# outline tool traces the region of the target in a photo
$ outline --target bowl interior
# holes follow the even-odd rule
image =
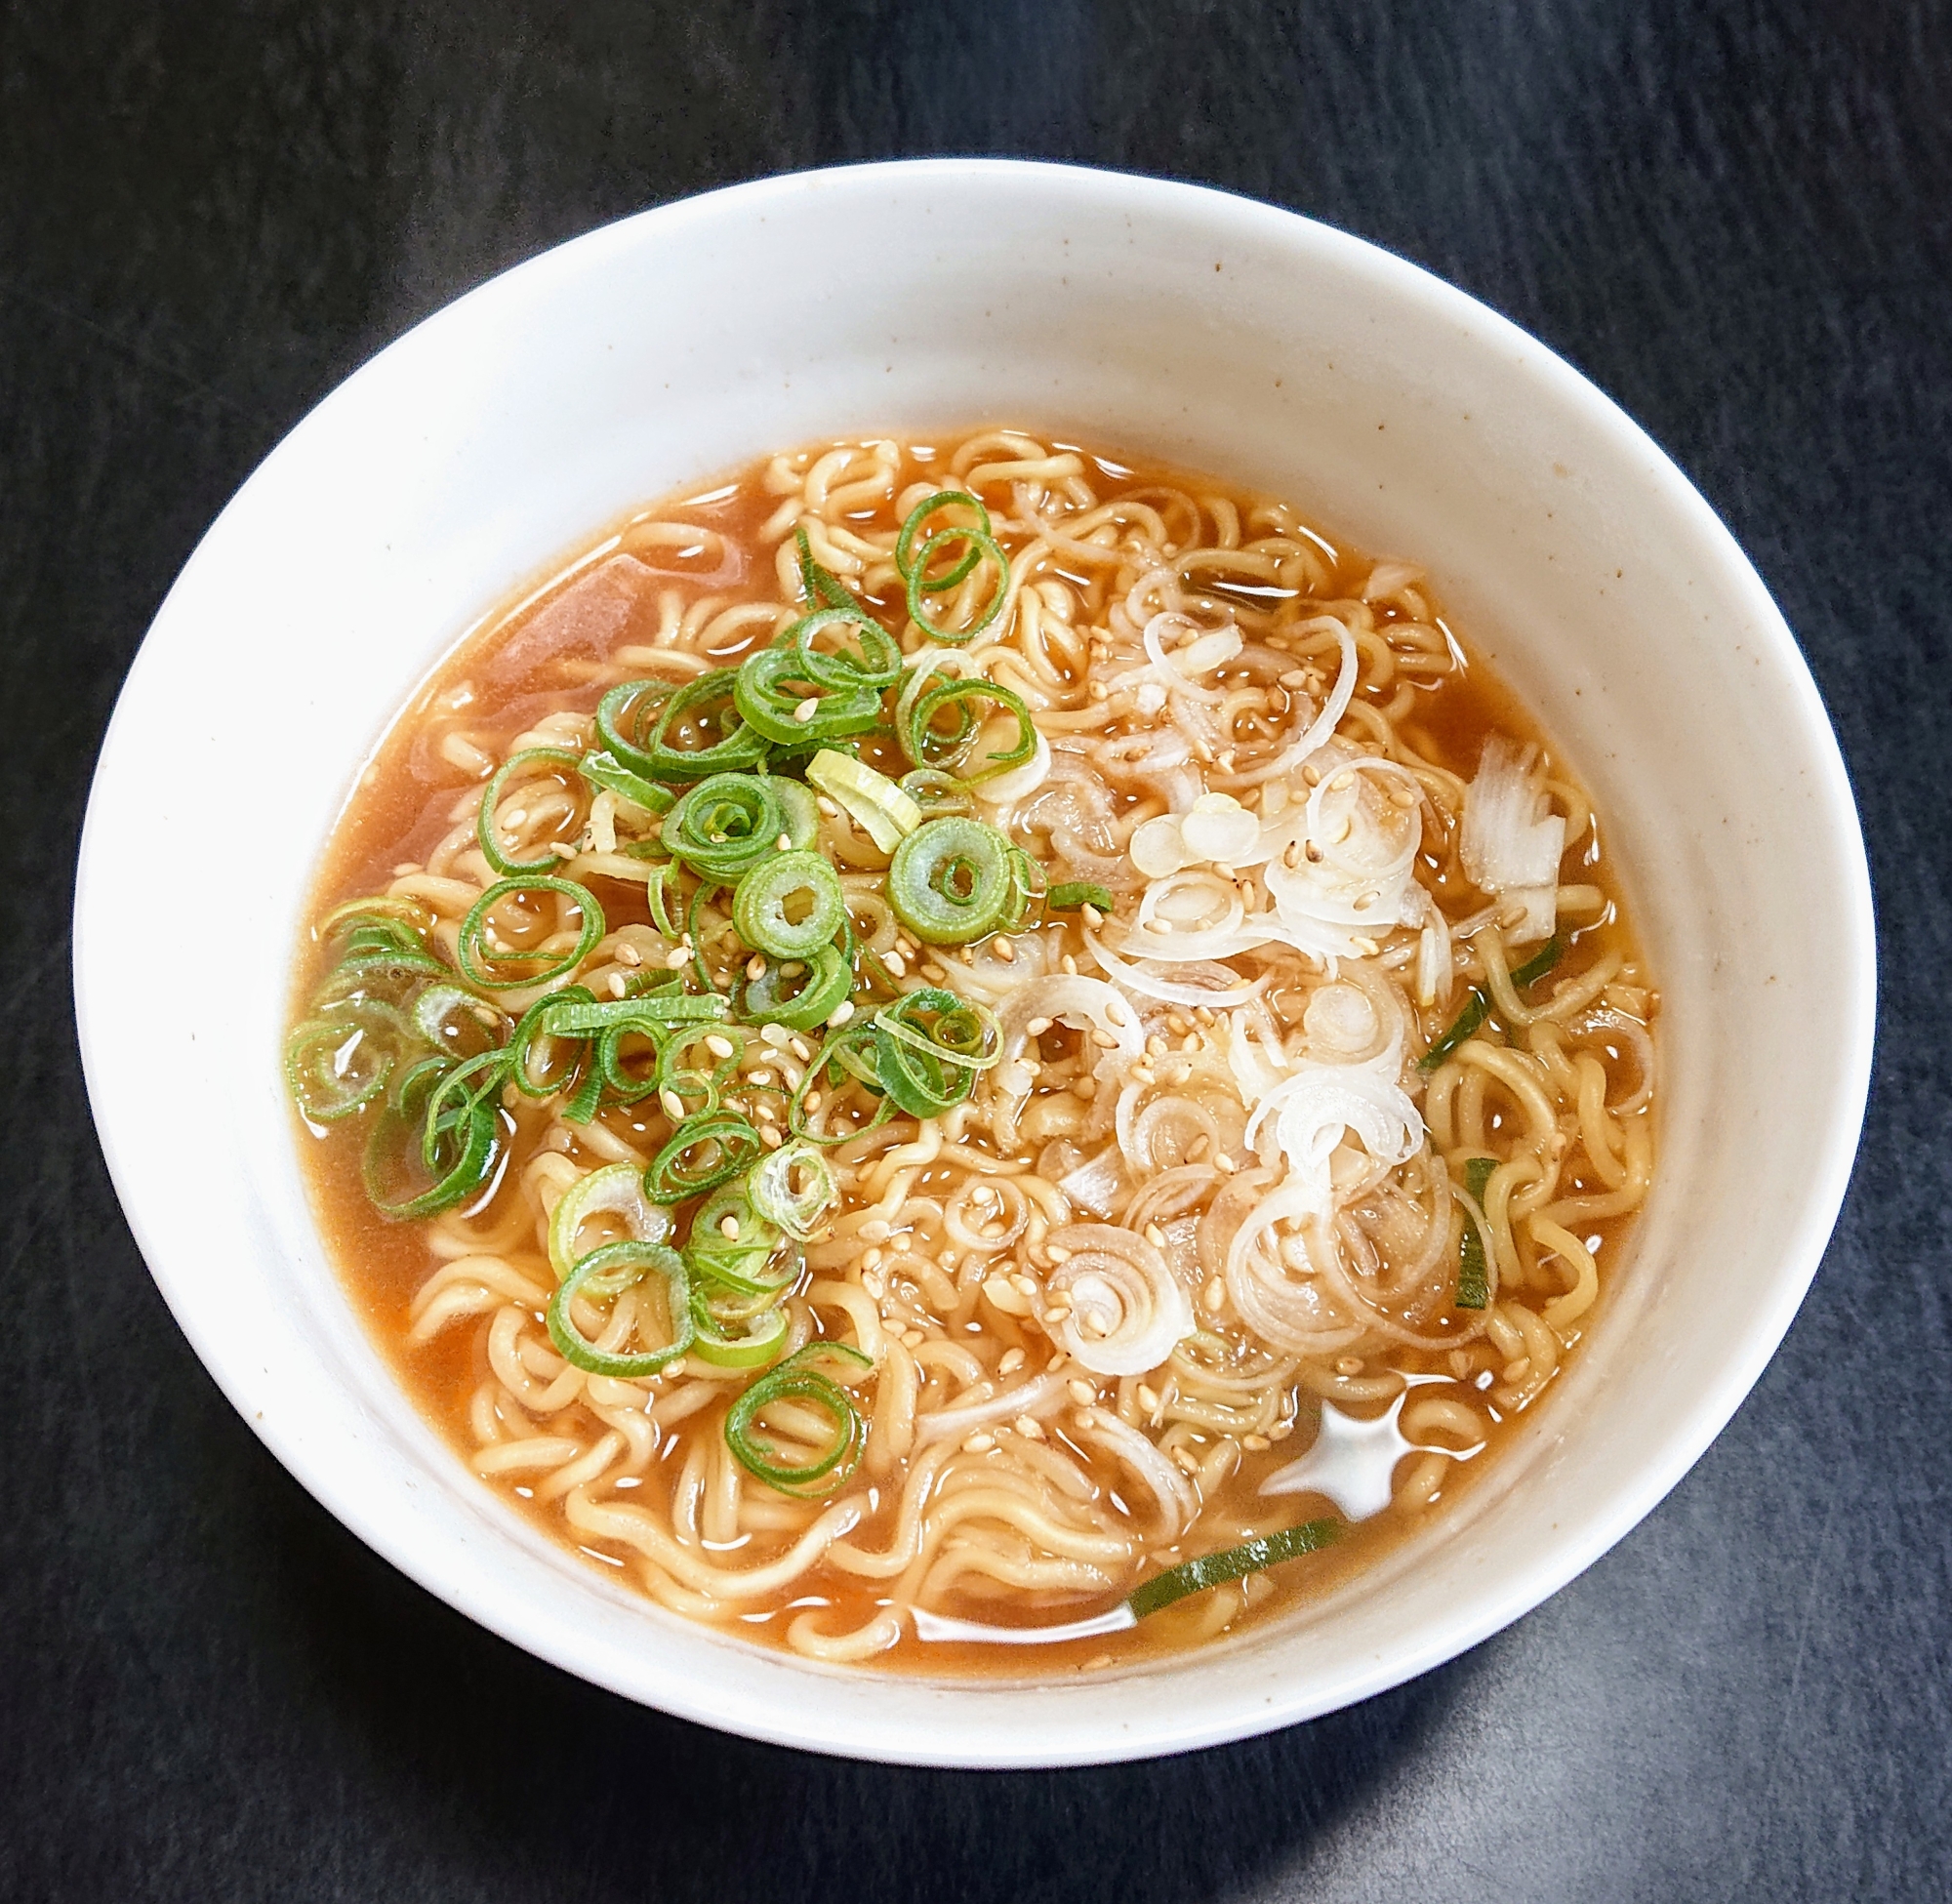
[[[1815,692],[1776,610],[1718,520],[1653,445],[1546,348],[1401,260],[1286,214],[1190,187],[1031,165],[946,161],[802,176],[695,199],[596,232],[490,283],[399,341],[335,393],[269,459],[210,532],[158,616],[119,705],[91,803],[77,902],[76,983],[91,1095],[118,1189],[157,1280],[198,1351],[246,1418],[311,1491],[381,1552],[462,1609],[537,1653],[636,1699],[753,1736],[916,1763],[1061,1763],[1178,1750],[1316,1715],[1435,1665],[1529,1608],[1619,1538],[1684,1473],[1757,1378],[1812,1275],[1849,1174],[1868,1071],[1872,976],[1868,882],[1848,787]],[[418,1419],[346,1305],[308,1217],[289,1138],[276,1058],[301,906],[320,846],[367,750],[436,658],[513,587],[624,507],[788,443],[990,421],[1161,456],[1286,495],[1363,548],[1423,563],[1450,613],[1541,716],[1598,799],[1663,994],[1663,1109],[1657,1188],[1593,1337],[1496,1476],[1454,1517],[1336,1600],[1280,1628],[1123,1676],[1025,1688],[842,1674],[736,1645],[622,1593],[510,1516]],[[142,930],[180,905],[181,854],[126,849],[131,839],[223,838],[251,894],[224,1029],[154,1017],[155,981],[130,987],[121,948],[141,932],[172,994],[199,995],[198,950]],[[899,229],[866,285],[832,272],[864,228]],[[152,1078],[181,1080],[161,1116]]]

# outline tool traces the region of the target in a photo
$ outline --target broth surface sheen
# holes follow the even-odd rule
[[[1550,1388],[1602,1305],[1651,1171],[1657,1004],[1586,795],[1515,699],[1448,629],[1419,570],[1333,546],[1281,501],[995,427],[956,438],[813,445],[631,515],[458,647],[386,737],[327,845],[297,978],[291,1057],[312,1204],[350,1294],[403,1383],[474,1472],[545,1528],[671,1610],[807,1656],[934,1673],[1062,1674],[1201,1642],[1322,1598],[1457,1503]],[[988,1639],[1098,1620],[1176,1566],[1306,1525],[1326,1545],[1188,1593],[1124,1628],[1034,1644]],[[724,749],[738,786],[709,806],[684,753]],[[829,886],[835,877],[843,922],[798,957]],[[793,1006],[828,977],[845,1001],[810,1020]],[[915,907],[982,929],[924,933]]]

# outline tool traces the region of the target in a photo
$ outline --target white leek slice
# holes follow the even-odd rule
[[[1141,1235],[1107,1224],[1078,1224],[1052,1231],[1046,1246],[1068,1252],[1045,1277],[1042,1317],[1046,1329],[1078,1362],[1101,1375],[1141,1375],[1159,1366],[1196,1325],[1191,1300],[1157,1247]]]
[[[1482,891],[1499,895],[1515,889],[1556,886],[1560,862],[1565,846],[1565,819],[1550,813],[1547,795],[1532,776],[1533,749],[1517,750],[1502,736],[1486,740],[1478,773],[1467,790],[1459,850],[1465,872]]]
[[[879,850],[892,853],[906,835],[919,828],[924,818],[921,808],[898,784],[854,757],[824,748],[815,753],[806,770],[806,779],[845,809],[863,828]]]

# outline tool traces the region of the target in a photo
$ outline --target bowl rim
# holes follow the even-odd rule
[[[471,1585],[465,1569],[436,1567],[362,1496],[339,1484],[332,1465],[269,1411],[253,1410],[237,1357],[203,1325],[194,1283],[162,1246],[134,1182],[126,1147],[136,1130],[123,1100],[119,1062],[95,1032],[88,976],[93,947],[112,931],[110,828],[98,796],[160,663],[147,633],[121,687],[97,761],[80,843],[73,909],[72,962],[78,1040],[95,1126],[126,1220],[160,1292],[211,1377],[286,1470],[369,1548],[468,1617],[535,1655],[606,1688],[719,1729],[826,1754],[901,1763],[1005,1768],[1110,1762],[1232,1741],[1306,1720],[1391,1688],[1460,1654],[1548,1599],[1622,1539],[1680,1482],[1748,1396],[1789,1327],[1818,1268],[1850,1183],[1868,1096],[1876,1017],[1876,938],[1870,873],[1855,803],[1836,735],[1808,666],[1769,591],[1721,517],[1661,447],[1605,392],[1551,348],[1486,304],[1389,249],[1290,210],[1212,187],[1110,169],[1019,159],[897,159],[777,174],[680,198],[595,227],[500,271],[390,340],[300,418],[208,528],[150,625],[159,627],[226,515],[296,449],[312,418],[355,392],[383,357],[413,340],[468,323],[513,279],[529,283],[581,266],[592,254],[733,212],[786,206],[811,186],[869,190],[934,181],[988,182],[1124,199],[1130,209],[1195,211],[1217,229],[1273,246],[1302,244],[1377,283],[1383,292],[1520,349],[1528,374],[1580,413],[1615,453],[1634,455],[1660,506],[1689,522],[1726,582],[1745,599],[1771,670],[1797,703],[1818,800],[1848,851],[1848,890],[1835,894],[1850,957],[1836,986],[1843,1090],[1827,1109],[1820,1168],[1808,1177],[1794,1245],[1721,1372],[1597,1519],[1482,1600],[1479,1613],[1435,1630],[1421,1646],[1351,1668],[1334,1697],[1201,1715],[1166,1713],[1142,1736],[972,1753],[920,1737],[925,1725],[885,1741],[864,1726],[841,1738],[798,1707],[727,1716],[695,1684],[661,1685],[656,1698],[606,1678],[599,1662],[543,1620],[525,1622]]]

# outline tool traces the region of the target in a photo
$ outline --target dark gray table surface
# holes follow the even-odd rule
[[[0,8],[0,831],[16,911],[0,942],[7,1346],[0,1373],[0,1896],[9,1899],[1909,1899],[1952,1896],[1952,1573],[1948,870],[1944,790],[1952,506],[1952,24],[1942,7],[1779,0],[1484,0],[1447,7],[1159,0],[993,0],[986,6],[655,4],[68,4]],[[1152,1765],[1043,1775],[913,1774],[754,1747],[629,1707],[491,1640],[378,1561],[299,1490],[225,1405],[164,1312],[119,1216],[88,1121],[74,1047],[65,952],[73,853],[93,756],[124,669],[168,584],[226,497],[307,408],[386,339],[490,272],[601,221],[711,184],[809,164],[935,150],[1035,153],[1200,179],[1310,212],[1426,263],[1551,342],[1651,428],[1732,525],[1796,628],[1834,716],[1862,804],[1881,910],[1884,1001],[1879,1070],[1852,1195],[1809,1304],[1753,1398],[1673,1498],[1589,1573],[1521,1624],[1426,1679],[1308,1727]],[[222,865],[127,816],[126,851],[183,853],[185,889],[224,891]],[[222,928],[209,994],[155,1005],[222,1018]],[[877,233],[846,263],[871,297]]]

